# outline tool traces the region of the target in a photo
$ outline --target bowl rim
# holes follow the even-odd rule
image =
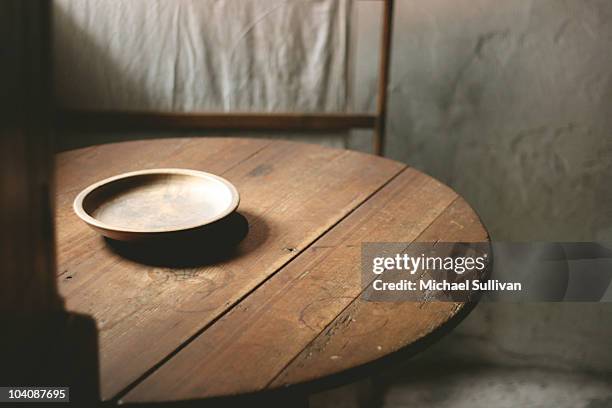
[[[202,227],[222,219],[236,210],[240,202],[240,196],[237,190],[233,184],[224,178],[214,174],[198,170],[178,168],[158,168],[134,171],[120,174],[101,180],[90,185],[81,191],[76,197],[73,202],[73,209],[78,217],[90,226],[110,231],[125,233],[154,234],[186,231]],[[101,187],[119,180],[146,175],[163,175],[165,174],[175,174],[203,178],[212,179],[224,185],[229,191],[231,195],[231,201],[227,208],[222,211],[211,218],[205,219],[195,224],[179,228],[145,229],[125,228],[109,225],[93,217],[85,211],[83,204],[88,195],[97,189]]]

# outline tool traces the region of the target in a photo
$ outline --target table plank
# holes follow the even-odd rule
[[[411,242],[429,228],[441,231],[447,228],[447,214],[452,214],[452,205],[457,199],[456,193],[432,178],[412,169],[407,169],[258,289],[204,332],[159,369],[123,398],[124,402],[160,402],[171,398],[175,400],[193,399],[254,392],[264,389],[349,305],[354,302],[362,290],[360,262],[362,242]],[[416,322],[427,321],[430,317],[428,313],[413,315]],[[322,377],[328,373],[323,369],[315,375]]]
[[[60,188],[58,222],[66,224],[60,235],[60,292],[65,297],[68,309],[93,315],[98,322],[100,333],[101,394],[103,399],[111,399],[154,367],[216,319],[384,185],[405,167],[397,162],[358,153],[288,142],[247,142],[239,155],[220,139],[176,140],[171,146],[167,141],[147,141],[158,148],[140,145],[149,155],[145,161],[139,161],[143,150],[125,143],[59,156],[58,184]],[[250,230],[234,258],[214,265],[180,269],[153,267],[129,261],[111,252],[101,239],[67,210],[67,196],[76,195],[75,186],[83,187],[96,173],[90,170],[85,171],[82,179],[73,175],[100,162],[108,164],[110,168],[100,172],[100,178],[111,172],[128,171],[138,166],[157,167],[186,167],[219,173],[235,184],[241,194],[240,212],[249,220]],[[226,151],[231,157],[220,156],[219,151]],[[171,151],[155,153],[158,149]],[[122,154],[121,160],[112,158]]]
[[[375,302],[366,300],[361,296],[353,302],[310,344],[268,385],[273,388],[317,379],[324,373],[328,375],[348,370],[374,361],[402,349],[403,356],[410,355],[426,344],[418,344],[434,331],[445,326],[447,322],[458,314],[465,305],[461,303],[447,302]],[[460,196],[444,212],[416,241],[421,242],[488,242],[488,234],[478,217],[466,202]],[[366,290],[373,291],[372,284]]]

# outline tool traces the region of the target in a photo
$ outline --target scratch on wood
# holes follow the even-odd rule
[[[455,225],[461,229],[464,229],[464,226],[461,224],[453,220],[450,221],[450,223]]]

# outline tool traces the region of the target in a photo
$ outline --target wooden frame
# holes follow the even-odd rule
[[[387,96],[390,68],[393,20],[393,10],[394,0],[375,0],[383,2],[382,31],[380,51],[377,107],[375,113],[246,113],[224,112],[212,113],[208,112],[180,113],[149,111],[99,111],[59,110],[57,117],[57,124],[60,129],[72,130],[149,129],[220,129],[243,130],[265,130],[284,131],[291,130],[314,131],[335,131],[359,128],[374,129],[373,152],[378,155],[383,155],[385,144],[387,105]]]

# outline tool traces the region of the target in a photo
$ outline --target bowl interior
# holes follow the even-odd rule
[[[201,175],[161,173],[134,175],[112,181],[96,188],[84,197],[82,206],[84,211],[90,216],[107,227],[130,231],[147,232],[164,232],[196,227],[216,220],[231,212],[236,202],[233,191],[221,180],[203,173]]]

